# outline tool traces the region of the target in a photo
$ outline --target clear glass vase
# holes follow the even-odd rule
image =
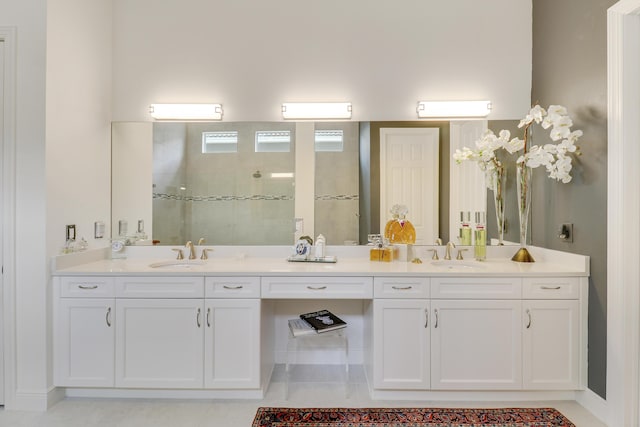
[[[505,167],[501,166],[496,168],[492,182],[492,189],[494,197],[494,201],[498,234],[498,245],[503,245],[504,238],[505,210],[505,202],[507,171]]]
[[[528,223],[531,201],[531,185],[532,169],[523,163],[517,164],[517,193],[520,228],[520,248],[516,254],[512,257],[512,261],[523,262],[536,262],[530,254],[527,248],[527,241]]]

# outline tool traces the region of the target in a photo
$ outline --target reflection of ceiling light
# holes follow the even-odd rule
[[[223,113],[221,104],[152,104],[149,109],[150,115],[157,120],[198,120],[202,121],[215,120],[221,120]]]
[[[294,173],[290,172],[286,173],[271,173],[271,178],[292,178],[294,177]]]
[[[486,117],[491,111],[492,106],[490,101],[420,101],[417,108],[418,118],[453,118],[476,117]]]
[[[284,119],[351,119],[352,111],[351,103],[347,102],[336,103],[326,102],[319,102],[315,103],[282,103],[282,115]]]

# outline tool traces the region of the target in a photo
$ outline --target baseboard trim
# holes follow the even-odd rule
[[[12,410],[41,412],[46,411],[52,406],[65,398],[64,389],[53,387],[46,391],[32,390],[17,390],[15,394],[15,398],[7,409]]]
[[[594,415],[594,416],[607,425],[609,425],[609,409],[606,400],[601,397],[588,388],[587,390],[576,393],[576,401],[582,406]]]

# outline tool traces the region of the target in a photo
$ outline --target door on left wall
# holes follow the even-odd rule
[[[4,275],[4,266],[1,265],[2,271],[0,274],[0,405],[4,405],[4,352],[4,325],[3,321],[4,313],[3,309],[4,305],[4,301],[3,297],[4,289],[3,279]],[[4,132],[4,93],[3,89],[4,75],[4,41],[0,39],[0,152],[4,153],[4,142],[3,138]],[[0,195],[0,222],[3,226],[0,229],[0,265],[4,258],[3,249],[4,209],[4,199]],[[0,188],[4,188],[3,178],[4,172],[2,163],[0,160]]]

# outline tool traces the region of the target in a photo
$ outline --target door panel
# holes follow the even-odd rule
[[[391,218],[390,209],[395,204],[407,205],[409,211],[407,217],[416,228],[416,244],[432,244],[439,235],[439,128],[381,128],[380,133],[380,216],[381,220],[380,229],[384,230],[386,222]]]

